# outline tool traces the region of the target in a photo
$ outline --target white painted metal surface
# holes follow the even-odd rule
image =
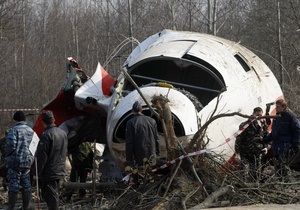
[[[173,114],[178,118],[183,127],[183,132],[187,135],[195,133],[209,118],[215,108],[217,102],[216,91],[220,93],[220,99],[216,114],[235,112],[239,112],[250,115],[255,107],[259,106],[264,109],[266,104],[282,97],[282,92],[278,83],[272,72],[259,57],[241,45],[234,42],[210,35],[191,32],[165,30],[161,32],[151,36],[143,42],[133,51],[124,64],[133,78],[137,82],[148,101],[155,95],[161,94],[167,96],[170,101],[169,105]],[[97,88],[92,88],[92,84],[88,82],[82,86],[76,94],[76,100],[81,101],[90,96],[95,97],[98,106],[104,106],[107,111],[107,140],[112,154],[117,161],[121,162],[125,159],[124,148],[124,126],[129,118],[132,104],[137,100],[141,102],[146,110],[145,104],[136,90],[132,89],[121,73],[111,96],[107,97],[98,96]],[[240,123],[245,120],[239,117],[227,117],[215,121],[208,127],[207,136],[210,140],[208,147],[213,147],[223,142],[237,130]],[[187,88],[192,94],[196,95],[200,102],[204,102],[202,110],[197,111],[190,99],[181,92],[174,89],[169,89],[165,87],[141,87],[149,82],[166,81],[182,89]],[[228,144],[217,149],[216,153],[223,154],[226,160],[234,153],[233,141]],[[102,80],[95,78],[96,84]],[[88,104],[80,103],[84,106],[89,106]],[[175,74],[182,74],[177,78]],[[88,94],[87,90],[94,90]]]

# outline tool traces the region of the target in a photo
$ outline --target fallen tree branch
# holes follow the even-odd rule
[[[169,190],[171,184],[174,178],[177,173],[180,166],[182,162],[182,161],[181,159],[177,166],[169,181],[165,192],[163,196],[163,197],[167,197],[166,196]]]
[[[216,205],[213,203],[217,201],[219,197],[228,193],[230,193],[234,191],[234,187],[231,185],[227,185],[227,186],[220,188],[214,192],[202,202],[202,203],[191,208],[189,209],[192,210],[196,210],[204,208],[208,208]]]
[[[184,199],[183,198],[181,202],[183,207],[185,210],[186,208],[186,204],[187,200],[191,197],[199,190],[201,186],[198,186],[196,189],[186,195]]]

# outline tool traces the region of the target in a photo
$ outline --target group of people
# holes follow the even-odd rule
[[[9,184],[8,201],[8,209],[11,210],[15,209],[16,202],[17,202],[19,189],[21,189],[22,195],[22,209],[24,210],[31,209],[30,205],[31,195],[31,188],[30,173],[34,160],[34,156],[36,156],[36,164],[37,170],[32,172],[37,172],[34,176],[38,177],[41,187],[42,197],[47,204],[49,210],[59,210],[59,196],[60,180],[65,177],[66,158],[68,151],[68,141],[66,133],[55,125],[55,119],[52,111],[46,111],[42,113],[42,124],[45,129],[40,138],[35,153],[30,147],[33,140],[34,132],[27,124],[25,114],[21,111],[17,111],[13,116],[15,124],[7,134],[3,151],[7,172],[7,179]],[[70,180],[75,182],[78,176],[80,180],[85,182],[86,178],[86,172],[81,168],[80,162],[85,161],[83,157],[89,156],[79,152],[82,151],[91,152],[91,147],[88,147],[88,143],[83,143],[83,148],[77,149],[73,156],[74,157],[73,164],[79,164],[79,166],[72,167]],[[81,195],[85,194],[85,191],[81,191]]]
[[[236,137],[235,150],[240,156],[242,166],[249,165],[249,174],[253,181],[257,181],[260,177],[261,172],[265,167],[268,161],[271,159],[278,177],[283,178],[288,175],[291,168],[295,170],[300,170],[300,158],[299,154],[300,144],[300,122],[297,118],[287,107],[287,103],[284,99],[280,99],[275,102],[276,110],[276,115],[272,116],[267,113],[263,117],[263,109],[259,107],[254,108],[251,117],[246,121],[240,124],[240,129],[245,128],[241,134]],[[129,170],[133,165],[140,166],[145,165],[145,161],[154,160],[160,155],[156,120],[142,114],[142,108],[139,102],[135,102],[132,107],[133,117],[127,122],[125,139],[126,143],[126,165]],[[273,118],[272,126],[270,118]],[[271,132],[269,132],[269,126],[271,126]]]
[[[68,140],[67,133],[55,125],[55,119],[52,111],[49,110],[42,113],[42,122],[44,129],[39,141],[35,153],[30,149],[35,133],[27,124],[25,114],[21,111],[17,111],[13,116],[15,123],[9,132],[5,140],[4,154],[7,171],[7,179],[9,184],[8,197],[8,210],[14,210],[17,201],[19,189],[21,189],[22,195],[22,210],[33,209],[30,207],[31,193],[31,189],[30,172],[36,156],[37,174],[33,175],[38,178],[41,186],[42,197],[47,204],[49,210],[59,210],[59,194],[60,182],[65,176],[66,159],[68,154]],[[145,157],[147,161],[155,160],[159,152],[157,125],[154,119],[142,114],[142,107],[139,102],[135,102],[132,107],[133,117],[128,122],[126,128],[126,155],[127,163],[133,167],[135,164],[142,166],[145,162]],[[87,177],[88,170],[92,169],[93,154],[91,145],[88,141],[78,145],[78,148],[72,151],[72,167],[69,181],[76,182],[79,177],[80,182],[85,182]],[[79,197],[85,196],[85,190],[79,190]],[[71,199],[72,191],[67,194],[67,199]]]
[[[266,156],[269,149],[269,145],[271,142],[271,148],[269,152],[271,153],[276,174],[282,179],[288,175],[291,167],[290,166],[294,164],[297,158],[300,146],[300,124],[297,118],[287,107],[287,103],[284,99],[280,99],[275,102],[276,108],[276,115],[274,116],[271,128],[271,132],[268,131],[268,124],[262,115],[263,115],[263,110],[259,107],[254,108],[251,118],[240,125],[241,130],[247,123],[248,125],[244,131],[236,137],[235,148],[236,152],[240,155],[241,162],[241,166],[249,165],[249,174],[253,180],[257,180],[259,175],[267,162],[268,158]],[[292,169],[299,170],[297,167]]]
[[[30,209],[31,190],[30,175],[30,171],[36,155],[37,173],[34,175],[39,178],[41,185],[42,196],[50,210],[55,210],[59,209],[59,182],[65,175],[65,166],[68,149],[68,138],[66,133],[55,125],[55,119],[52,111],[46,111],[42,113],[42,123],[45,129],[40,138],[35,154],[29,148],[35,132],[26,124],[25,115],[22,111],[17,111],[12,118],[17,122],[11,129],[6,137],[5,150],[5,161],[7,169],[7,177],[9,184],[9,194],[8,209],[14,209],[18,196],[19,189],[21,186],[23,204],[22,208],[25,210]],[[272,150],[274,157],[274,164],[277,174],[281,176],[286,176],[288,172],[288,168],[291,157],[298,153],[299,147],[300,125],[295,115],[288,111],[286,101],[282,99],[276,100],[276,116],[273,120],[272,131],[268,133],[268,123],[262,118],[263,110],[259,107],[254,108],[251,119],[244,122],[240,125],[241,130],[248,123],[248,127],[237,137],[235,146],[236,152],[240,155],[242,162],[248,163],[253,176],[256,180],[256,172],[259,171],[260,164],[265,162],[264,157],[267,151],[267,145],[272,141]],[[155,162],[156,158],[160,155],[159,141],[156,121],[152,118],[142,114],[142,106],[137,100],[132,107],[133,117],[127,122],[125,134],[126,164],[129,168],[142,166],[150,162]],[[92,165],[83,158],[75,159],[75,157],[91,156],[90,152],[91,150],[90,146],[86,144],[82,144],[84,153],[77,151],[74,152],[74,159],[70,180],[75,182],[79,175],[82,176],[82,180],[85,181],[87,174],[85,165]],[[76,166],[81,160],[82,164],[76,168]]]
[[[65,164],[67,153],[68,140],[66,134],[54,124],[55,120],[52,111],[47,111],[42,114],[42,124],[45,129],[39,140],[36,150],[32,149],[32,143],[35,135],[36,135],[32,128],[27,125],[25,113],[21,111],[17,111],[13,116],[15,123],[7,135],[5,142],[5,148],[4,152],[7,171],[7,179],[9,184],[8,197],[8,210],[14,210],[17,201],[19,189],[21,189],[22,195],[22,209],[25,210],[32,209],[30,205],[31,195],[31,185],[30,174],[31,168],[34,162],[35,156],[38,161],[36,162],[37,174],[34,175],[39,178],[41,185],[42,198],[47,202],[48,209],[55,210],[59,209],[59,182],[65,175]]]

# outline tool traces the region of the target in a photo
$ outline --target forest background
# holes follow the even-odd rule
[[[29,113],[36,113],[45,104],[54,98],[65,81],[67,57],[73,56],[88,75],[92,76],[96,68],[99,61],[113,77],[117,77],[124,62],[134,47],[146,38],[164,29],[191,31],[211,34],[240,43],[261,57],[274,73],[280,84],[291,109],[299,116],[300,112],[299,96],[300,62],[300,0],[151,0],[0,0],[0,70],[2,74],[0,81],[0,127],[1,131],[11,126],[13,109],[33,109]]]

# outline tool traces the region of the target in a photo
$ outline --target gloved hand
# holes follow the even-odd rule
[[[151,160],[150,165],[151,166],[155,166],[157,163],[156,159],[152,159],[154,160]]]
[[[131,165],[130,167],[129,165],[125,167],[125,171],[126,173],[130,173],[132,170]]]
[[[266,155],[268,151],[268,149],[267,148],[263,148],[261,151],[262,155]]]
[[[148,162],[149,161],[148,158],[144,157],[143,160],[143,162],[144,164]]]
[[[124,166],[125,169],[124,169],[126,173],[131,173],[132,171],[133,165],[134,167],[133,161],[125,161]]]

